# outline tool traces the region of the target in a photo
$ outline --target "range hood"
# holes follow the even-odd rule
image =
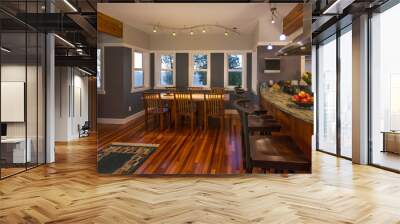
[[[276,51],[276,56],[305,55],[311,55],[311,46],[312,36],[311,32],[312,14],[312,4],[310,3],[304,3],[303,10],[303,32],[292,41],[277,52]]]

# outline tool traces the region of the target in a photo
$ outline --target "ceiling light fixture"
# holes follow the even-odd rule
[[[57,34],[54,34],[54,36],[58,38],[58,39],[62,41],[66,44],[73,48],[75,48],[75,45],[65,39]]]
[[[78,12],[78,10],[67,0],[63,0],[65,4],[67,4],[74,12]]]
[[[153,27],[153,33],[157,33],[157,31],[156,27]]]
[[[285,41],[287,38],[285,34],[283,32],[279,37],[280,41]]]
[[[172,32],[172,36],[176,36],[176,32]]]
[[[191,35],[192,35],[193,37],[194,33],[191,29],[190,34]]]
[[[225,36],[229,36],[229,34],[226,30],[224,33]]]
[[[270,11],[271,9],[271,23],[274,24],[275,24],[276,20],[275,22],[276,12],[277,9],[275,7],[271,7]]]
[[[3,51],[7,53],[10,53],[12,51],[4,47],[1,47],[1,49],[0,47],[1,51]]]
[[[267,50],[272,50],[273,48],[272,44],[270,42],[267,47]]]
[[[202,30],[202,33],[206,33],[206,29],[204,27]]]

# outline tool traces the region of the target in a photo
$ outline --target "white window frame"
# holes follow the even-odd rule
[[[227,89],[233,90],[235,86],[229,86],[229,72],[231,71],[242,71],[242,85],[241,87],[246,90],[247,90],[247,52],[238,52],[234,51],[236,52],[226,52],[224,55],[224,87]],[[243,62],[242,68],[241,70],[239,69],[227,69],[229,68],[228,63],[228,56],[231,55],[242,55],[242,64]]]
[[[189,87],[204,87],[208,88],[210,87],[211,77],[210,67],[211,68],[210,52],[193,52],[189,54],[189,75],[188,73],[189,79]],[[197,70],[194,69],[194,65],[193,56],[199,54],[207,55],[207,69],[203,69]],[[193,85],[193,76],[195,71],[206,71],[207,73],[207,85]]]
[[[155,84],[155,88],[176,87],[176,53],[174,52],[158,52],[154,54],[155,56],[155,64],[154,62],[155,70],[154,68],[155,74]],[[173,69],[171,70],[167,69],[163,69],[163,71],[172,71],[173,75],[173,84],[171,85],[162,85],[161,82],[160,77],[161,79],[161,70],[162,72],[161,65],[161,56],[163,55],[171,55],[173,58]]]
[[[105,80],[104,63],[104,48],[105,47],[101,46],[96,50],[96,54],[97,56],[97,51],[100,50],[100,76],[99,74],[100,80],[100,87],[97,87],[97,79],[96,81],[97,93],[100,94],[105,94]],[[96,66],[96,72],[98,72],[97,69],[97,63]],[[96,76],[96,80],[98,77],[98,76]]]
[[[143,89],[145,86],[145,77],[144,54],[143,52],[136,50],[132,50],[132,70],[131,74],[132,84],[131,82],[132,87],[132,91],[139,89]],[[134,73],[137,71],[142,71],[143,75],[143,85],[141,86],[135,86],[135,78]],[[137,53],[141,54],[142,58],[142,68],[136,68],[135,65],[135,53]]]
[[[141,92],[150,89],[150,63],[150,54],[146,51],[142,49],[134,47],[132,47],[132,62],[131,81],[131,93]],[[135,70],[143,71],[143,86],[139,87],[134,86],[134,71],[137,71]],[[142,69],[136,69],[134,63],[134,55],[135,51],[137,53],[141,53],[142,55]]]

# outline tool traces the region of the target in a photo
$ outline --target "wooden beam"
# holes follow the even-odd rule
[[[284,17],[283,22],[283,33],[288,36],[289,35],[290,35],[302,27],[303,27],[303,4],[297,4],[289,13],[288,15]]]
[[[97,28],[98,32],[102,32],[119,38],[123,38],[123,24],[122,22],[102,13],[98,12],[97,15]]]

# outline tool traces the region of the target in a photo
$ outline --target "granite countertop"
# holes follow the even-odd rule
[[[262,93],[261,94],[262,98],[268,101],[274,105],[279,109],[299,119],[312,124],[314,119],[313,110],[311,109],[301,108],[299,107],[291,101],[291,95],[278,91],[270,92],[270,89],[265,89],[260,92]]]

